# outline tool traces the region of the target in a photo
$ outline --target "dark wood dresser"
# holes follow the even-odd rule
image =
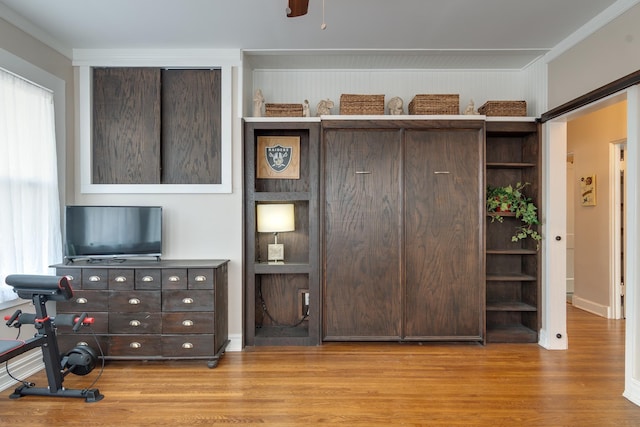
[[[216,366],[228,343],[228,260],[126,260],[95,262],[84,261],[54,265],[57,275],[71,276],[74,295],[71,300],[57,303],[57,314],[86,312],[96,320],[92,327],[94,334],[87,328],[83,328],[77,333],[67,330],[58,331],[60,351],[64,353],[80,343],[85,343],[98,350],[98,342],[106,359],[136,359],[147,360],[170,359],[206,359],[210,368]]]

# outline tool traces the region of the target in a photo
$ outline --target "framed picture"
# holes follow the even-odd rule
[[[257,158],[256,166],[257,168],[256,175],[258,179],[300,179],[300,136],[259,136],[257,140],[257,150],[256,154]]]
[[[581,202],[582,206],[596,206],[596,176],[592,174],[587,176],[581,177],[580,181],[581,191]]]

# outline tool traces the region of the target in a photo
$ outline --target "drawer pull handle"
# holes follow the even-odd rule
[[[191,320],[184,320],[183,322],[182,320],[182,325],[188,327],[189,327],[193,326],[194,322]]]
[[[371,174],[371,172],[369,171],[356,171],[355,174],[360,175],[364,175]]]
[[[434,174],[450,174],[450,171],[434,171]]]
[[[66,275],[66,276],[69,281],[73,281],[74,279],[75,278],[71,275]]]
[[[182,348],[185,349],[191,349],[193,348],[193,344],[188,342],[186,342],[182,344]]]
[[[89,301],[86,298],[80,297],[76,299],[76,302],[79,304],[85,304]]]
[[[101,280],[100,276],[93,275],[89,277],[89,281],[92,282],[99,282]]]
[[[140,304],[141,301],[137,298],[132,298],[128,300],[128,303],[131,305],[136,305]]]
[[[191,298],[185,297],[187,298],[183,298],[182,302],[185,304],[191,304],[195,301]]]
[[[83,341],[79,341],[81,342],[77,342],[76,345],[79,346],[88,346],[88,343]]]
[[[141,322],[138,320],[131,320],[129,323],[129,325],[133,327],[137,327],[141,325]]]
[[[152,276],[144,276],[142,279],[143,282],[153,282],[154,280]]]
[[[137,342],[131,342],[129,345],[129,347],[134,349],[138,349],[142,347],[141,343]]]
[[[195,281],[198,282],[205,282],[207,279],[207,277],[203,275],[199,275],[195,276]]]
[[[173,275],[175,276],[170,276],[169,279],[170,282],[179,282],[181,277]]]
[[[115,282],[122,283],[126,282],[127,280],[128,279],[124,276],[118,276],[115,278]]]

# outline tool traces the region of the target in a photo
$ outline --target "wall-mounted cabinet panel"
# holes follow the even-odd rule
[[[92,181],[98,184],[160,184],[160,143],[161,133],[160,120],[161,116],[160,99],[161,87],[160,70],[155,68],[95,68],[93,72],[93,124],[92,128],[93,156]]]
[[[163,70],[156,68],[94,68],[93,73],[93,130],[92,145],[93,183],[100,184],[219,184],[221,180],[221,70]]]

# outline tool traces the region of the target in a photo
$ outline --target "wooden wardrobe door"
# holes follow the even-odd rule
[[[397,339],[401,336],[402,302],[400,254],[401,176],[401,130],[326,129],[324,133],[325,184],[324,193],[324,335],[324,340],[374,340]]]
[[[481,129],[457,130],[406,130],[405,179],[405,262],[406,284],[405,315],[405,334],[407,338],[477,340],[483,336],[484,308],[483,283],[483,242],[482,237],[484,210],[482,182],[483,138]]]

